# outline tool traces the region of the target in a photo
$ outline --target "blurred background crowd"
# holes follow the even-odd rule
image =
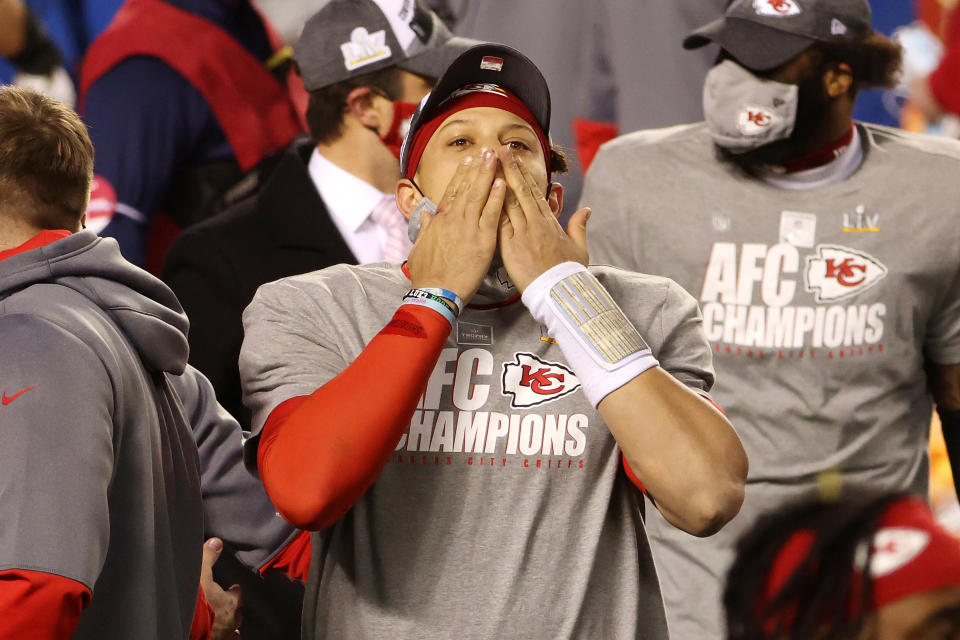
[[[580,199],[584,177],[600,146],[621,134],[703,120],[703,81],[718,59],[716,45],[685,52],[679,44],[688,33],[721,15],[732,0],[424,0],[434,15],[412,0],[381,0],[373,23],[386,29],[356,27],[371,18],[355,3],[356,16],[348,16],[330,0],[0,0],[0,84],[33,88],[75,108],[87,126],[97,155],[85,228],[116,239],[125,259],[161,277],[172,288],[190,319],[190,363],[208,377],[220,403],[247,430],[252,416],[242,402],[238,357],[243,336],[240,318],[260,284],[330,265],[402,260],[412,247],[394,197],[401,146],[418,102],[426,95],[449,61],[440,60],[476,40],[505,43],[526,53],[542,71],[552,91],[552,139],[566,154],[570,171],[559,177],[565,193],[561,222],[568,221]],[[960,140],[960,0],[870,0],[874,28],[903,46],[903,65],[897,86],[860,92],[853,116],[859,121]],[[879,514],[918,519],[917,506],[902,496],[890,495],[833,507],[809,507],[766,522],[742,549],[775,557],[780,551],[761,547],[775,533],[790,542],[789,519],[799,514],[831,531],[840,517],[871,534]],[[284,578],[253,584],[249,575],[228,560],[219,565],[217,580],[243,582],[248,601],[249,637],[278,637],[269,609],[295,634],[302,588]],[[960,537],[960,507],[939,418],[932,412],[930,428],[930,502],[943,528]],[[304,582],[312,551],[303,533],[284,541],[286,551],[261,560],[261,574],[277,568]],[[361,68],[389,53],[393,46],[397,67],[369,71]],[[388,16],[404,15],[399,31]],[[750,566],[737,568],[749,580]],[[830,473],[817,476],[829,485]]]
[[[159,273],[168,247],[180,230],[255,190],[254,177],[276,152],[305,128],[301,122],[273,123],[275,140],[245,142],[251,151],[240,151],[232,133],[212,121],[203,97],[162,63],[141,57],[108,70],[110,57],[131,44],[113,37],[91,52],[91,46],[117,16],[123,0],[0,0],[0,84],[28,85],[75,106],[85,116],[97,150],[96,177],[87,225],[119,240],[126,258]],[[569,210],[578,200],[582,177],[599,145],[620,133],[701,120],[701,84],[716,51],[681,52],[678,43],[683,35],[722,12],[727,0],[678,0],[671,2],[633,2],[558,0],[431,0],[427,2],[456,35],[509,44],[525,51],[543,70],[554,94],[554,140],[569,152],[571,171],[563,177]],[[858,120],[960,138],[960,12],[957,0],[871,0],[875,29],[896,39],[906,50],[901,82],[895,89],[864,91],[854,114]],[[324,3],[318,0],[154,0],[219,25],[248,52],[267,59],[278,77],[285,74],[305,21]],[[939,426],[934,415],[932,429],[931,500],[944,525],[960,534],[960,511]],[[183,59],[210,54],[200,42]],[[536,37],[545,27],[554,37]],[[305,98],[296,106],[303,117]]]

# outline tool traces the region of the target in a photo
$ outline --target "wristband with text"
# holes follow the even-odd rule
[[[449,306],[444,302],[433,299],[436,296],[424,297],[408,296],[404,297],[402,305],[414,305],[428,307],[440,313],[450,323],[451,329],[456,321],[456,316]]]
[[[420,290],[431,293],[453,303],[456,307],[455,311],[458,315],[465,307],[463,299],[454,292],[443,288],[425,287]]]
[[[460,308],[453,299],[447,298],[437,293],[435,289],[422,288],[424,289],[410,289],[404,296],[404,300],[409,298],[424,299],[430,299],[445,305],[457,316],[460,312]]]

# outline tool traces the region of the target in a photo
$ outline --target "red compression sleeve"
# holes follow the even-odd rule
[[[189,640],[207,640],[212,632],[213,622],[215,617],[215,613],[205,597],[202,586],[198,590],[197,601],[189,635]]]
[[[71,579],[44,572],[14,569],[0,572],[0,638],[16,638],[20,640],[68,640],[73,634],[79,623],[82,610],[90,603],[91,591],[84,585]]]
[[[300,531],[297,536],[259,570],[261,575],[274,571],[282,571],[295,580],[306,582],[312,557],[312,550],[309,531]]]
[[[291,411],[289,405],[281,405],[272,413],[283,412],[282,417],[275,420],[273,413],[264,426],[258,450],[258,468],[268,495],[283,517],[298,528],[312,530],[327,528],[342,517],[370,487],[388,461],[400,438],[407,428],[450,331],[450,324],[440,313],[424,307],[403,304],[388,324],[344,371],[310,395]]]
[[[624,471],[630,481],[643,493],[648,495],[644,485],[635,474],[629,464],[625,455],[621,455],[621,463]]]

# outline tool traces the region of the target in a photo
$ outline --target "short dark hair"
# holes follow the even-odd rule
[[[550,147],[550,164],[549,169],[552,174],[563,174],[568,172],[569,168],[569,163],[567,155],[563,149],[563,148],[551,142]]]
[[[873,31],[864,36],[856,39],[818,42],[809,49],[822,70],[844,63],[852,69],[853,83],[850,94],[855,97],[861,88],[894,88],[898,83],[902,64],[903,50],[902,46],[879,32]]]
[[[343,131],[343,118],[347,103],[347,96],[352,90],[362,87],[369,87],[378,90],[391,99],[396,99],[401,91],[401,82],[400,69],[395,66],[365,74],[310,92],[306,117],[310,135],[316,142],[328,144],[339,139]]]
[[[868,601],[872,593],[871,573],[865,571],[855,578],[854,573],[859,549],[872,539],[880,525],[880,518],[891,504],[907,497],[906,493],[882,493],[863,488],[848,487],[839,501],[807,500],[789,505],[761,517],[738,543],[735,560],[728,574],[723,600],[729,640],[813,640],[817,638],[829,638],[833,640],[856,640],[865,627]],[[763,598],[773,566],[785,544],[801,529],[815,535],[812,547],[779,591],[769,599]],[[851,612],[848,602],[857,593],[858,599]]]
[[[0,207],[20,212],[31,225],[45,229],[75,229],[87,208],[94,161],[94,149],[86,128],[77,114],[69,107],[36,91],[9,86],[0,88]]]

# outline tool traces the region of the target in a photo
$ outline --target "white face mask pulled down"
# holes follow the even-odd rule
[[[760,78],[732,60],[725,60],[711,69],[706,77],[703,94],[703,105],[706,122],[716,144],[734,154],[744,153],[772,143],[789,138],[795,127],[799,95],[799,86]]]

